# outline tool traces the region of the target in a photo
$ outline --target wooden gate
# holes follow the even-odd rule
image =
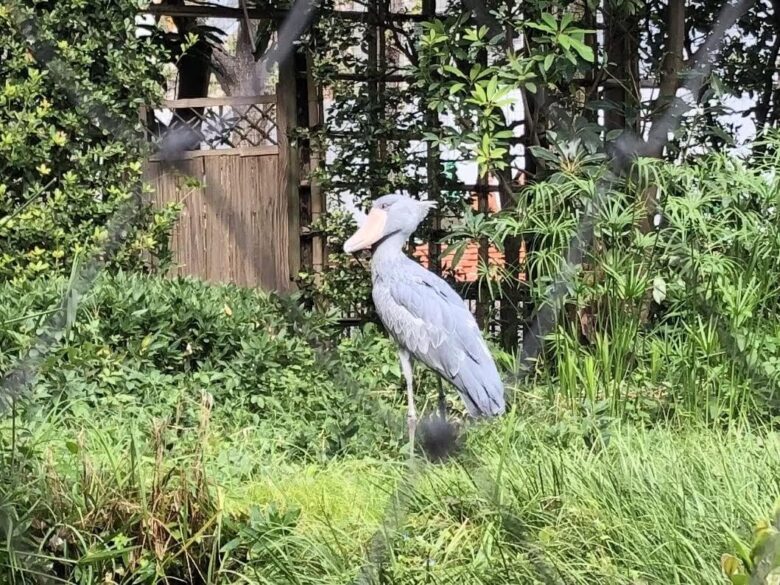
[[[212,282],[229,282],[244,286],[256,286],[267,290],[286,291],[292,288],[300,259],[298,225],[298,202],[290,178],[290,150],[284,112],[275,95],[168,100],[145,123],[153,144],[174,127],[177,137],[185,136],[189,140],[187,149],[171,160],[162,161],[159,155],[152,156],[146,163],[145,180],[153,188],[154,204],[164,205],[170,202],[181,202],[183,210],[173,235],[174,275],[190,275]]]

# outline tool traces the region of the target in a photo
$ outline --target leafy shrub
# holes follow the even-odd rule
[[[576,405],[607,400],[612,413],[695,413],[709,419],[746,414],[764,415],[778,404],[776,390],[780,382],[780,288],[780,227],[777,211],[780,182],[776,170],[780,164],[780,135],[769,137],[761,154],[746,162],[725,154],[714,154],[680,165],[641,159],[631,180],[613,182],[607,192],[603,192],[605,170],[588,162],[581,151],[571,153],[572,158],[548,179],[523,189],[518,209],[502,212],[490,220],[471,223],[498,245],[508,236],[520,236],[532,245],[526,259],[527,291],[536,310],[558,316],[557,323],[547,334],[536,363],[539,373],[549,377],[552,394]],[[572,268],[566,267],[570,244],[585,232],[587,210],[592,210],[592,235],[581,260]],[[662,219],[657,229],[645,229],[645,195],[654,188]]]
[[[737,551],[737,555],[725,554],[721,557],[721,566],[724,573],[733,585],[770,585],[780,580],[780,501],[775,503],[771,520],[763,519],[755,525],[752,545],[746,544],[740,537],[729,530],[732,541]]]
[[[316,273],[300,273],[299,278],[299,286],[312,304],[320,308],[336,308],[344,314],[355,314],[360,317],[373,316],[370,294],[370,274],[365,263],[361,268],[352,255],[343,253],[343,243],[355,232],[356,224],[351,214],[343,211],[336,211],[321,215],[311,228],[321,232],[327,240],[329,251],[327,270]]]
[[[101,246],[109,236],[106,225],[122,206],[131,202],[138,208],[127,227],[125,242],[113,260],[115,264],[127,267],[143,267],[146,252],[166,258],[168,234],[176,213],[175,206],[155,213],[142,201],[141,180],[143,154],[138,123],[138,106],[152,103],[161,96],[158,80],[162,61],[158,48],[136,35],[135,2],[65,0],[57,2],[10,2],[0,7],[0,80],[0,228],[0,278],[27,278],[46,273],[68,273],[77,253]]]
[[[334,314],[302,310],[298,300],[231,286],[211,286],[192,279],[172,280],[119,273],[102,275],[92,292],[82,300],[77,318],[58,349],[45,359],[35,386],[36,402],[62,399],[68,410],[86,412],[93,408],[136,408],[148,415],[169,416],[183,397],[197,397],[203,389],[212,395],[217,408],[235,412],[232,425],[270,426],[285,437],[283,447],[297,456],[328,456],[356,450],[378,452],[386,442],[396,443],[401,425],[377,416],[377,393],[386,392],[380,402],[392,406],[402,398],[400,376],[392,343],[372,330],[341,339]],[[8,325],[0,330],[0,372],[4,372],[31,347],[46,312],[57,306],[64,279],[42,279],[33,281],[0,284],[0,321]]]
[[[221,495],[225,479],[240,483],[263,475],[272,461],[326,459],[353,454],[376,459],[397,459],[404,436],[404,411],[399,368],[393,345],[372,327],[344,337],[331,314],[304,310],[298,300],[230,286],[212,286],[192,279],[174,279],[104,272],[79,306],[74,323],[60,338],[61,343],[42,363],[32,395],[18,402],[14,417],[0,417],[0,572],[21,581],[33,574],[51,575],[75,583],[93,583],[109,576],[116,582],[154,583],[164,578],[189,582],[216,582],[214,571],[260,570],[280,583],[289,572],[287,562],[275,564],[280,552],[310,562],[314,575],[328,572],[296,527],[299,520],[294,509],[263,506],[227,515]],[[0,282],[0,378],[32,346],[48,313],[58,307],[66,281],[62,277]]]

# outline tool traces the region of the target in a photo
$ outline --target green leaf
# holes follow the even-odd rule
[[[476,100],[478,104],[484,104],[488,101],[486,93],[484,88],[481,84],[477,84],[472,94]]]
[[[476,27],[470,27],[465,30],[463,38],[468,41],[473,43],[479,40],[478,33]]]
[[[724,95],[728,93],[727,87],[723,82],[721,78],[717,74],[713,73],[710,77],[710,85],[713,89],[718,97],[722,97]]]
[[[571,46],[580,56],[584,60],[590,63],[594,62],[595,58],[593,50],[590,46],[586,45],[578,40],[569,37],[571,40]]]
[[[558,24],[556,20],[551,13],[542,13],[541,17],[543,21],[550,29],[554,30],[558,30]]]
[[[734,138],[725,132],[721,127],[717,126],[709,127],[709,131],[712,135],[717,137],[724,141],[728,145],[734,145]]]
[[[447,64],[442,66],[443,70],[454,75],[463,79],[468,79],[466,75],[456,67],[452,65]]]
[[[749,548],[738,536],[734,531],[725,524],[721,523],[721,527],[724,532],[728,534],[733,545],[739,558],[747,567],[749,570],[751,567],[750,563],[751,553]]]
[[[544,61],[543,66],[544,71],[549,71],[553,63],[555,58],[555,54],[549,54],[545,57]]]
[[[538,159],[545,160],[558,163],[558,159],[553,153],[546,149],[538,146],[532,146],[528,148],[534,156]]]
[[[224,545],[220,549],[220,553],[228,553],[234,550],[240,546],[242,540],[239,536],[229,541]]]
[[[537,30],[541,31],[549,35],[554,36],[557,31],[555,27],[550,27],[546,25],[530,22],[526,22],[523,26]]]
[[[496,93],[498,86],[498,77],[492,77],[488,83],[486,92],[486,96],[488,101],[492,101]]]

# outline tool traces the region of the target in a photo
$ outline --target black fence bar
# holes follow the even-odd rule
[[[387,139],[404,140],[402,139],[421,140],[425,139],[423,133],[418,130],[410,130],[396,129],[392,131],[377,133],[377,136],[382,136]],[[328,137],[341,138],[351,138],[357,136],[364,136],[364,131],[354,130],[330,130],[325,132]],[[504,140],[511,145],[523,145],[525,140],[523,137],[512,137]]]
[[[380,81],[388,83],[392,83],[411,82],[416,80],[412,75],[407,75],[395,73],[384,73],[378,72],[374,74],[364,73],[336,73],[329,76],[332,80],[341,81],[363,82]]]
[[[480,188],[489,192],[500,192],[502,188],[496,185],[488,185],[484,187],[477,187],[476,185],[452,184],[443,184],[438,187],[443,191],[452,191],[475,192]],[[327,182],[328,188],[343,189],[348,189],[356,187],[364,187],[372,184],[370,180],[366,180],[359,183],[355,182],[347,182],[337,181]],[[415,183],[415,187],[422,191],[428,188],[427,183]],[[374,185],[384,185],[386,182],[375,181]]]

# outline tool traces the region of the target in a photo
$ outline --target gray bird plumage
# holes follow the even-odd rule
[[[411,358],[419,360],[455,386],[464,402],[470,415],[474,417],[501,415],[505,410],[504,389],[495,364],[473,316],[460,296],[442,279],[406,256],[401,249],[433,204],[398,195],[387,195],[376,200],[364,224],[343,246],[348,254],[368,247],[372,248],[372,295],[378,316],[399,347],[402,370],[407,381],[410,441],[413,445],[416,414],[414,407]]]
[[[393,259],[382,259],[372,263],[372,295],[378,316],[398,345],[456,387],[471,416],[498,415],[504,412],[503,386],[495,365],[472,314],[459,296],[444,280],[403,255]]]

